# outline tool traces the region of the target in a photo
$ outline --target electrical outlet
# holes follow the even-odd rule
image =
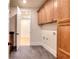
[[[45,36],[43,36],[43,40],[45,40]]]
[[[45,39],[48,40],[48,38]]]
[[[55,31],[54,33],[53,31],[53,35],[56,35]]]

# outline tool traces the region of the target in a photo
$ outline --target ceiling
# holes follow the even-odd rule
[[[23,3],[23,0],[10,0],[10,7],[15,7],[19,6],[21,8],[38,8],[47,0],[27,0],[27,3]]]

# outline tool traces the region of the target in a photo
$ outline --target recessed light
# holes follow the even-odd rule
[[[27,3],[27,0],[23,0],[23,3]]]
[[[55,0],[54,5],[57,9],[57,1],[56,2]]]

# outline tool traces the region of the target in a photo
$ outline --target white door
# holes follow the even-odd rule
[[[31,10],[27,9],[23,9],[17,8],[17,33],[19,33],[19,35],[17,35],[17,49],[19,46],[23,46],[30,45],[30,31],[31,17]]]
[[[20,42],[20,46],[25,46],[30,45],[30,19],[25,19],[23,20],[22,18],[21,23],[21,37]]]
[[[17,33],[18,33],[16,41],[17,41],[17,49],[18,49],[20,45],[21,33],[21,28],[20,30],[21,26],[21,22],[20,15],[17,14]]]
[[[23,20],[22,18],[22,20],[18,18],[17,21],[18,19],[17,24],[17,34],[18,32],[17,39],[17,48],[19,48],[21,46],[25,46],[30,45],[30,26],[31,20],[29,18],[28,20],[26,19]]]

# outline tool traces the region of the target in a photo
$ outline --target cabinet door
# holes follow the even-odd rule
[[[70,15],[70,0],[58,0],[59,12],[59,16],[60,20],[58,21],[69,21]]]
[[[52,22],[52,18],[53,18],[53,12],[52,11],[53,11],[53,7],[51,7],[51,1],[50,0],[45,5],[46,16],[47,16],[47,23]],[[51,9],[52,8],[52,10]],[[52,5],[53,6],[53,5]]]
[[[38,13],[38,17],[39,21],[38,22],[39,24],[43,24],[47,23],[46,18],[47,20],[46,15],[45,8],[43,6]]]
[[[38,24],[41,24],[42,22],[42,18],[41,9],[38,13]]]
[[[50,10],[49,11],[50,15],[50,20],[53,21],[54,21],[54,0],[50,0],[49,3],[50,8],[49,6]]]
[[[44,5],[41,10],[42,12],[42,16],[41,14],[42,18],[42,24],[44,24],[48,22],[46,21],[47,19],[45,10]]]
[[[53,7],[54,11],[54,19],[52,20],[57,21],[58,19],[58,0],[54,0],[53,2],[54,8]]]
[[[52,22],[57,21],[58,17],[58,0],[50,0],[50,14],[51,20],[54,21]]]
[[[69,23],[64,24],[63,22],[63,24],[59,24],[58,29],[58,59],[70,59],[70,28]]]

